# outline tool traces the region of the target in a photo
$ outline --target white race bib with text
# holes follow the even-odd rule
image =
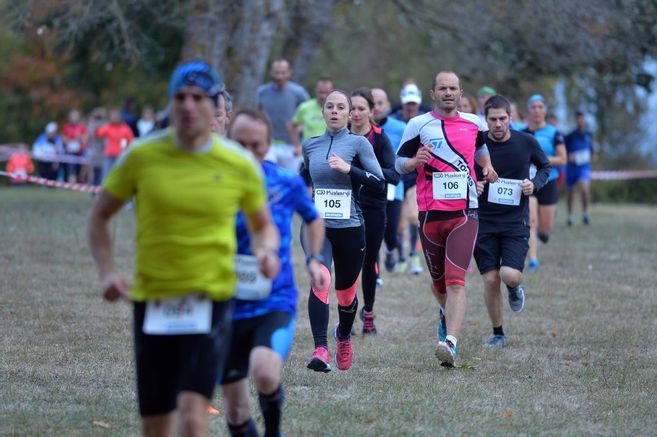
[[[235,271],[238,277],[238,282],[236,288],[236,298],[244,300],[259,300],[267,297],[271,293],[272,281],[261,274],[256,257],[251,255],[247,255],[237,254],[235,258]]]
[[[591,159],[591,154],[589,149],[584,149],[572,153],[574,163],[577,165],[584,165],[589,163]]]
[[[489,184],[488,198],[488,202],[505,205],[512,205],[516,206],[519,205],[522,193],[521,184],[522,180],[498,178],[496,182]]]
[[[468,172],[433,172],[433,198],[439,200],[455,200],[466,199],[468,188]]]
[[[143,327],[143,333],[151,335],[171,335],[202,334],[209,333],[211,328],[212,310],[212,300],[195,294],[183,297],[164,299],[147,302]]]
[[[321,217],[325,219],[349,219],[351,211],[351,197],[352,193],[350,189],[331,189],[317,188],[314,192],[314,203],[319,212]]]

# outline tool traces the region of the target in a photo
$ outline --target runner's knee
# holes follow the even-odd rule
[[[443,280],[439,280],[437,281],[433,281],[432,284],[432,290],[434,294],[446,294],[446,286],[444,281]]]
[[[328,285],[325,288],[319,289],[312,285],[311,286],[312,291],[315,296],[323,303],[328,304],[329,302],[329,292],[331,285],[331,276],[329,271],[327,267],[322,264],[320,268],[321,268],[322,273],[326,279],[325,283]]]
[[[503,282],[507,285],[511,287],[515,287],[519,285],[522,281],[522,273],[518,270],[508,267],[502,267],[500,271],[500,276]]]
[[[346,307],[352,305],[356,296],[360,275],[356,280],[351,286],[346,289],[342,290],[336,290],[337,299],[340,306]]]

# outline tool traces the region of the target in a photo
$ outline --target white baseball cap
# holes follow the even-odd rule
[[[416,84],[408,84],[402,88],[400,95],[400,99],[402,104],[411,103],[415,103],[420,104],[422,101],[421,93],[419,89]]]
[[[51,121],[47,124],[45,129],[46,133],[50,134],[56,132],[58,127],[56,123]]]

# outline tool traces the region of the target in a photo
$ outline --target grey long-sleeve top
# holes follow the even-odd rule
[[[364,223],[359,203],[359,195],[361,186],[366,186],[371,190],[377,192],[383,192],[386,187],[381,168],[377,160],[371,145],[365,137],[352,134],[345,128],[336,132],[328,130],[321,136],[311,138],[303,142],[302,149],[304,164],[302,175],[307,182],[312,185],[313,189],[350,189],[352,193],[350,219],[325,219],[326,228],[342,228],[357,227]],[[328,158],[334,153],[352,166],[348,175],[330,168]]]

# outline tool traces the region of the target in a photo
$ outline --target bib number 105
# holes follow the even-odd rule
[[[324,206],[327,208],[340,208],[341,206],[341,200],[337,199],[324,199]]]
[[[347,189],[316,188],[314,192],[314,202],[316,207],[322,218],[327,219],[335,219],[342,220],[350,218],[351,208],[351,190]]]

